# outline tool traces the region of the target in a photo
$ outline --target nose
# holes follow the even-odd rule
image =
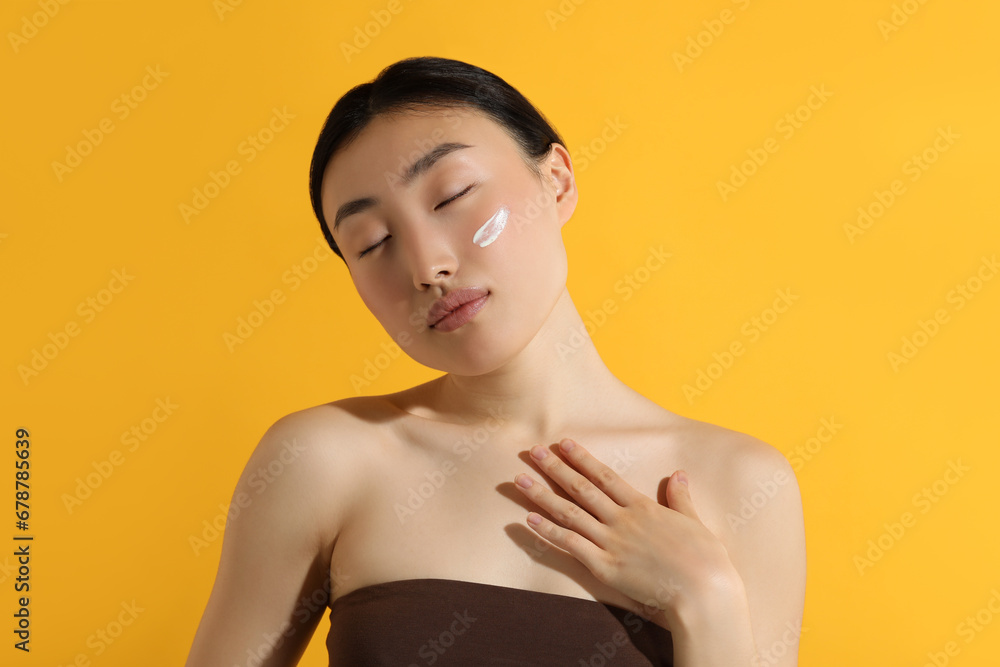
[[[447,234],[431,230],[432,225],[424,225],[414,231],[412,238],[408,240],[408,262],[415,287],[419,290],[423,290],[432,285],[441,283],[454,274],[457,268],[457,259],[453,250],[453,245]]]

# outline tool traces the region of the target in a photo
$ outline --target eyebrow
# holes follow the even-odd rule
[[[436,164],[442,158],[458,150],[473,147],[466,144],[455,142],[448,142],[439,144],[417,160],[403,173],[401,180],[404,185],[408,185]],[[380,203],[379,198],[372,196],[366,196],[348,202],[340,206],[336,214],[333,230],[336,231],[343,219],[353,214],[362,212]]]

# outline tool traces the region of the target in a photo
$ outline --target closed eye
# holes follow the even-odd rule
[[[468,193],[477,184],[473,183],[460,192],[437,205],[434,210],[436,211],[445,206],[452,201]],[[358,255],[358,259],[360,259],[381,245],[392,236],[388,235],[379,241],[365,249]]]
[[[434,210],[437,210],[445,206],[452,201],[462,196],[470,191],[476,184],[470,184],[467,188],[446,200],[440,203]]]
[[[358,259],[360,259],[383,243],[383,242],[389,238],[389,236],[387,236],[375,244],[365,249],[358,255]]]

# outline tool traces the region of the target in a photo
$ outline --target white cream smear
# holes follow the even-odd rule
[[[473,242],[481,247],[485,247],[494,241],[504,229],[509,215],[509,210],[506,206],[502,206],[499,210],[476,231],[473,238]]]

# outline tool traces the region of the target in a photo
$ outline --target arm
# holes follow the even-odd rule
[[[756,659],[757,649],[748,601],[742,581],[735,570],[729,575],[718,579],[711,590],[707,590],[699,599],[698,607],[684,611],[673,625],[671,635],[675,667],[730,667],[734,666],[763,667],[767,664]]]
[[[217,577],[188,656],[186,667],[253,664],[263,667],[277,667],[297,664],[326,608],[329,592],[328,573],[333,540],[339,529],[345,494],[343,480],[331,460],[328,419],[325,426],[315,408],[283,417],[269,428],[253,452],[236,485],[225,530]]]
[[[802,504],[797,480],[787,460],[773,446],[742,435],[730,471],[728,507],[724,509],[719,537],[728,551],[733,567],[731,571],[721,573],[696,608],[686,610],[675,633],[675,658],[678,666],[739,665],[758,667],[796,667],[802,623],[806,577],[806,556]]]

